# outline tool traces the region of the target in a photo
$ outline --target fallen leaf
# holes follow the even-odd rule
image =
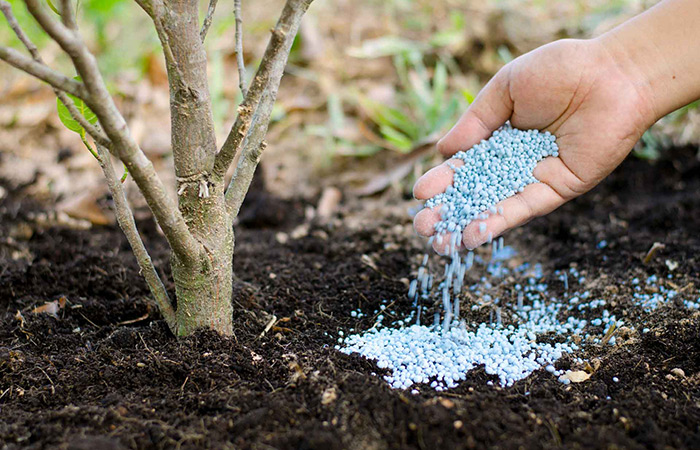
[[[366,265],[376,271],[378,271],[379,270],[376,264],[372,258],[368,255],[366,254],[362,254],[361,259],[362,263]]]
[[[60,202],[56,207],[59,212],[62,212],[73,218],[87,220],[93,224],[98,225],[107,225],[113,223],[113,216],[105,213],[98,203],[98,199],[102,197],[103,193],[102,189],[93,189]]]
[[[440,397],[438,401],[444,408],[448,409],[452,409],[455,405],[453,401],[449,399]]]
[[[679,263],[673,260],[667,259],[665,262],[665,264],[669,270],[670,271],[674,271],[679,265]]]
[[[585,381],[589,379],[591,375],[585,371],[581,370],[574,371],[568,370],[561,378],[566,379],[574,383],[579,383]]]
[[[65,298],[62,296],[60,300],[55,300],[51,302],[47,302],[43,305],[35,308],[31,311],[34,315],[35,314],[45,313],[57,318],[59,310],[65,306]]]
[[[372,178],[362,187],[354,191],[356,194],[362,196],[369,196],[380,192],[384,190],[394,183],[399,182],[411,173],[415,164],[432,148],[431,145],[421,145],[403,158],[403,160],[388,170],[377,175]]]
[[[23,316],[19,310],[18,309],[15,315],[15,319],[19,321],[20,323],[20,327],[23,328],[25,323],[25,320]]]
[[[168,84],[168,79],[166,71],[161,60],[154,52],[151,52],[146,55],[146,73],[151,84],[164,86]]]

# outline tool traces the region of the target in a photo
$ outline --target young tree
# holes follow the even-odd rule
[[[234,0],[235,40],[240,83],[243,96],[235,122],[221,148],[217,148],[207,76],[207,61],[204,43],[218,0],[211,0],[201,27],[199,17],[199,0],[135,0],[151,18],[163,49],[169,79],[172,147],[177,185],[177,205],[168,193],[149,160],[131,136],[126,122],[109,94],[95,60],[82,38],[75,19],[74,0],[60,0],[55,8],[61,20],[40,0],[25,0],[26,7],[38,24],[69,57],[79,77],[68,77],[48,67],[17,21],[8,2],[0,0],[0,8],[11,28],[31,55],[0,45],[0,59],[51,85],[67,114],[62,119],[70,128],[80,133],[87,147],[91,147],[85,136],[91,137],[95,147],[92,151],[101,166],[114,201],[117,219],[129,242],[155,301],[171,330],[177,335],[188,335],[201,328],[213,329],[224,335],[232,333],[232,293],[234,238],[233,221],[240,208],[266,145],[264,139],[284,68],[302,17],[312,0],[287,0],[250,86],[246,87],[242,51],[240,0]],[[139,235],[120,180],[112,166],[110,154],[122,161],[145,198],[172,251],[171,263],[176,292],[176,309],[168,295]],[[236,157],[238,162],[233,176],[227,187],[224,176]]]

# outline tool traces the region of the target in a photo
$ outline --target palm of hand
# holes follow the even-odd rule
[[[639,86],[621,71],[610,55],[594,41],[580,41],[564,40],[548,45],[517,59],[502,69],[483,90],[454,128],[438,144],[439,149],[446,157],[471,147],[509,119],[515,128],[548,130],[556,136],[560,151],[559,158],[547,158],[538,164],[533,175],[542,182],[527,186],[524,191],[502,202],[503,214],[490,216],[486,221],[486,231],[480,231],[477,222],[464,229],[463,242],[469,249],[479,245],[490,235],[494,237],[535,217],[549,213],[569,200],[589,190],[613,170],[624,159],[650,123],[647,117],[653,117],[650,105]],[[452,170],[445,163],[426,173],[415,185],[414,193],[417,199],[427,199],[446,189],[452,182]],[[439,220],[439,211],[424,209],[416,216],[414,223],[417,231],[427,237],[434,233],[433,225]]]

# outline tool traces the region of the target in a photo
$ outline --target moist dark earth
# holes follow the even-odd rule
[[[586,275],[593,294],[611,300],[611,307],[630,327],[614,346],[587,345],[581,355],[595,369],[589,380],[565,386],[543,369],[507,389],[486,385],[492,378],[479,368],[455,389],[439,393],[421,385],[419,394],[389,389],[375,363],[334,350],[339,330],[368,329],[381,302],[388,299],[398,315],[409,313],[405,279],[415,272],[422,252],[420,241],[411,235],[409,217],[384,217],[365,229],[346,229],[342,219],[331,225],[310,224],[304,233],[304,201],[281,201],[259,190],[251,193],[236,229],[235,334],[227,339],[206,331],[185,339],[175,339],[148,301],[148,292],[120,229],[100,226],[87,231],[63,227],[41,228],[35,218],[44,209],[15,188],[0,204],[0,434],[2,448],[142,449],[179,448],[288,448],[311,449],[356,448],[700,448],[700,314],[682,307],[679,300],[646,315],[629,307],[629,279],[656,274],[676,286],[684,298],[697,299],[700,280],[700,166],[695,149],[675,149],[653,163],[631,157],[597,189],[506,236],[523,260],[542,263],[546,273],[575,266]],[[168,279],[168,252],[153,223],[141,221],[140,226],[157,267]],[[646,265],[641,260],[654,241],[666,245]],[[31,310],[57,299],[57,317]],[[363,319],[352,318],[349,311],[359,308],[368,313]],[[564,369],[572,363],[566,356],[556,366]],[[609,245],[601,249],[596,245],[605,238]]]

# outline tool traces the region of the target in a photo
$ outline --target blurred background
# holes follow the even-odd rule
[[[405,213],[415,178],[440,161],[433,144],[448,130],[486,82],[504,64],[523,53],[556,39],[594,37],[656,3],[650,0],[315,0],[304,20],[284,77],[268,138],[269,146],[262,160],[258,184],[277,197],[302,199],[313,206],[324,193],[341,193],[346,206],[360,210],[395,208]],[[91,224],[107,224],[113,221],[99,167],[76,134],[64,128],[58,118],[55,99],[50,88],[0,62],[0,198],[15,190],[55,205],[64,220],[76,220]],[[169,184],[173,185],[167,81],[161,50],[150,20],[133,0],[81,0],[78,22],[137,141]],[[240,102],[234,46],[233,0],[220,0],[206,43],[209,59],[209,77],[218,139],[221,144],[235,117],[236,105]],[[700,144],[700,114],[695,103],[663,119],[647,132],[632,156],[654,162],[668,147]],[[283,0],[243,0],[244,54],[248,76],[252,78]],[[69,75],[74,75],[65,55],[34,24],[21,1],[11,0],[14,11],[49,65]],[[0,25],[0,43],[23,50],[3,20]],[[134,185],[127,186],[134,203],[142,205]],[[201,1],[202,18],[208,2]]]

